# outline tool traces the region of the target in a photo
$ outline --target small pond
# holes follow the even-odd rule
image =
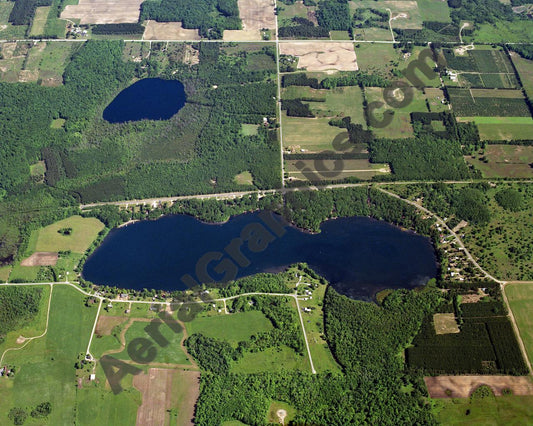
[[[176,80],[165,80],[157,78],[146,78],[138,81],[120,92],[114,99],[105,109],[103,113],[103,118],[110,123],[121,123],[129,121],[139,121],[144,119],[155,120],[167,120],[177,113],[185,104],[186,100],[186,96],[183,84]]]

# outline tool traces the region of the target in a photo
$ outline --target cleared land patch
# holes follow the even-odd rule
[[[296,179],[307,180],[311,179],[300,170],[311,170],[318,173],[315,175],[317,181],[324,180],[342,179],[353,176],[363,179],[370,179],[374,176],[380,174],[386,174],[390,173],[390,168],[388,164],[374,164],[365,159],[331,160],[320,160],[318,163],[313,160],[307,160],[287,160],[286,171],[289,175],[289,179]],[[341,165],[339,173],[339,163]]]
[[[483,385],[489,386],[493,391],[496,396],[501,396],[505,389],[510,389],[513,395],[522,396],[533,395],[533,384],[528,376],[483,376],[475,375],[473,376],[447,376],[425,377],[424,379],[429,393],[432,398],[466,398],[470,396],[474,390]]]
[[[288,117],[284,111],[282,117],[284,149],[295,152],[299,152],[304,149],[311,153],[332,149],[332,143],[334,139],[343,129],[329,125],[329,118],[312,118]]]
[[[31,255],[31,256],[21,261],[21,266],[52,266],[56,265],[58,258],[58,252],[38,252]]]
[[[442,334],[459,333],[460,331],[454,315],[453,313],[438,313],[433,316],[434,325],[436,334]]]
[[[52,6],[44,6],[42,7],[37,7],[35,13],[32,23],[32,26],[30,32],[30,36],[41,35],[45,34],[45,27],[46,23],[51,7]]]
[[[236,41],[261,40],[261,29],[274,29],[276,25],[276,18],[274,10],[275,6],[275,1],[271,0],[238,0],[238,5],[240,17],[242,21],[242,30],[225,30],[223,35],[224,41]]]
[[[533,312],[533,284],[510,284],[505,287],[505,291],[509,301],[511,309],[516,320],[520,335],[524,343],[530,361],[533,360],[533,318],[530,313]]]
[[[142,394],[142,403],[138,410],[136,424],[139,425],[158,425],[169,424],[170,416],[169,411],[174,408],[178,408],[179,425],[193,425],[192,420],[194,416],[194,406],[199,394],[199,373],[188,371],[177,371],[169,369],[150,368],[146,374],[141,374],[134,377],[133,384]]]
[[[482,154],[477,154],[473,156],[466,156],[465,158],[468,163],[472,164],[481,171],[484,177],[489,178],[498,177],[521,178],[532,178],[533,172],[533,146],[509,145],[487,145]]]
[[[353,43],[349,42],[284,42],[280,44],[280,53],[286,55],[297,56],[299,59],[298,64],[298,68],[310,71],[358,71],[358,66]]]
[[[101,315],[98,319],[97,326],[96,325],[95,333],[102,336],[106,335],[110,335],[114,327],[125,322],[125,318],[120,316],[105,316]]]
[[[197,29],[184,29],[181,22],[159,22],[151,20],[148,20],[146,26],[143,36],[143,40],[201,40]]]
[[[143,0],[119,0],[115,1],[107,0],[80,0],[78,5],[67,5],[61,15],[61,19],[79,19],[81,24],[96,24],[119,23],[137,23],[139,18],[140,6]]]
[[[83,218],[80,216],[74,216],[60,221],[34,232],[37,233],[37,239],[35,243],[35,251],[41,252],[52,251],[65,251],[70,250],[77,253],[84,253],[89,246],[104,226],[97,218]],[[58,232],[71,228],[69,235]]]

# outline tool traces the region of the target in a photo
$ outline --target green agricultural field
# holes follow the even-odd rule
[[[355,46],[355,51],[357,59],[357,63],[360,70],[372,73],[376,72],[383,73],[388,73],[395,61],[398,61],[400,56],[398,52],[393,46],[392,44],[382,43],[357,43]]]
[[[334,118],[351,117],[351,123],[362,124],[366,129],[366,122],[363,107],[363,93],[359,87],[341,87],[325,91],[326,102],[310,102],[310,110],[318,117],[325,117]]]
[[[249,311],[247,312],[240,312],[228,315],[226,314],[209,317],[197,317],[191,322],[187,322],[186,326],[188,334],[200,333],[208,337],[224,340],[235,346],[238,342],[249,339],[252,335],[270,330],[273,328],[271,323],[261,311]]]
[[[533,162],[533,146],[509,145],[487,145],[484,150],[471,156],[466,156],[465,160],[481,171],[484,177],[489,178],[529,178],[533,177],[533,168],[530,166]]]
[[[29,342],[23,349],[7,353],[4,359],[4,363],[16,365],[18,371],[13,379],[0,378],[0,398],[3,402],[0,406],[0,422],[6,425],[7,412],[14,407],[33,407],[42,402],[51,401],[52,411],[49,417],[49,424],[74,424],[76,416],[76,372],[74,365],[79,353],[85,353],[95,318],[97,308],[83,308],[83,295],[71,287],[55,284],[52,297],[47,335]]]
[[[28,25],[13,25],[7,21],[15,3],[10,1],[2,1],[0,4],[0,39],[8,40],[15,39],[24,39],[27,31]]]
[[[443,1],[439,0],[417,0],[418,8],[423,21],[451,22],[450,14],[450,10],[447,3]]]
[[[381,28],[355,28],[354,31],[354,40],[359,41],[392,41],[392,36],[390,30]]]
[[[62,220],[32,233],[33,234],[31,240],[34,244],[31,251],[50,251],[54,252],[70,250],[77,253],[84,253],[85,251],[96,238],[99,232],[104,228],[104,224],[95,218],[84,218],[80,216],[72,216],[72,217]],[[73,229],[69,235],[63,235],[58,231],[69,228]]]
[[[533,27],[528,20],[516,20],[512,22],[504,21],[499,21],[492,24],[483,24],[479,25],[479,29],[475,31],[473,36],[462,37],[465,42],[471,42],[475,40],[478,43],[529,43],[533,42]]]
[[[12,267],[8,265],[9,266],[1,266],[0,269],[0,282],[7,282],[9,275],[11,271]]]
[[[286,166],[285,170],[288,174],[290,178],[308,180],[311,178],[302,173],[301,169],[305,170],[309,169],[316,173],[312,175],[316,177],[316,181],[325,180],[343,179],[353,176],[365,180],[371,179],[374,175],[387,174],[391,172],[388,164],[371,163],[365,159],[347,159],[345,160],[286,160]],[[297,167],[296,163],[302,164],[303,162],[304,166]]]
[[[527,97],[533,100],[533,61],[523,58],[517,53],[511,52],[511,57],[514,64],[520,76],[521,81],[526,93]]]
[[[410,120],[410,113],[415,111],[420,112],[427,112],[427,108],[425,100],[425,96],[420,90],[412,89],[413,101],[408,105],[402,108],[392,108],[385,105],[375,110],[374,115],[377,120],[382,120],[384,111],[391,110],[394,114],[392,122],[388,125],[382,128],[373,128],[372,130],[377,137],[392,138],[396,138],[409,137],[413,136],[413,129]],[[383,89],[379,88],[365,88],[365,94],[368,103],[375,102],[384,102],[383,97]]]
[[[151,362],[158,363],[185,365],[190,365],[190,362],[180,344],[180,343],[183,338],[183,332],[176,333],[163,323],[159,328],[160,333],[166,340],[170,342],[167,347],[160,347],[154,342],[157,352],[157,357]],[[145,329],[150,323],[149,321],[134,321],[127,329],[125,336],[126,347],[125,350],[113,355],[116,359],[127,360],[131,360],[127,350],[129,342],[137,338],[146,338],[152,340]]]
[[[510,284],[505,287],[505,291],[509,301],[510,307],[516,320],[520,335],[524,343],[530,362],[533,362],[533,318],[531,315],[533,308],[533,284]]]
[[[37,282],[37,276],[41,267],[39,266],[20,266],[20,264],[15,264],[12,269],[9,279],[10,282],[18,281],[25,282]]]
[[[45,31],[45,27],[51,7],[52,6],[44,6],[42,7],[37,7],[35,13],[32,24],[30,32],[30,36],[44,35]]]
[[[302,149],[312,152],[318,152],[332,149],[332,143],[334,139],[343,130],[329,125],[329,118],[313,118],[287,117],[284,111],[282,117],[283,141],[284,149],[293,149],[298,152]]]
[[[444,399],[437,401],[435,410],[438,423],[444,425],[516,425],[525,424],[526,420],[533,417],[533,396],[507,396],[497,397],[491,396],[483,399]]]
[[[269,348],[263,351],[257,352],[247,352],[235,363],[233,363],[230,371],[234,373],[246,374],[250,374],[262,372],[275,372],[285,370],[297,370],[309,372],[311,371],[307,356],[300,356],[292,349],[286,346],[279,346],[277,347]]]
[[[278,25],[281,26],[288,24],[293,17],[299,17],[303,18],[308,19],[308,15],[316,10],[316,7],[312,6],[309,7],[304,5],[303,2],[296,2],[290,5],[283,3],[277,1],[278,19]]]

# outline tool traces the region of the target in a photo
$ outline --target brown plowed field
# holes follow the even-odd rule
[[[448,376],[426,377],[424,379],[429,393],[432,398],[468,398],[475,389],[482,385],[490,386],[496,396],[501,396],[504,389],[510,389],[513,395],[520,396],[533,395],[533,384],[531,380],[528,376],[486,376],[481,375],[477,376]]]
[[[179,371],[168,369],[150,368],[147,374],[136,375],[133,380],[133,384],[142,394],[142,405],[138,408],[136,424],[139,426],[151,425],[167,425],[169,421],[167,410],[177,407],[178,415],[178,425],[193,425],[194,410],[197,399],[199,395],[199,379],[200,373],[189,371]]]
[[[29,257],[21,261],[21,266],[55,266],[57,262],[58,258],[58,252],[36,252]]]

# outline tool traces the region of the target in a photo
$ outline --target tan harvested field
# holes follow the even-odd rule
[[[531,380],[528,376],[438,376],[436,377],[425,377],[424,380],[428,389],[429,393],[432,398],[468,398],[476,388],[482,385],[486,385],[490,387],[496,396],[501,396],[504,389],[510,389],[515,396],[522,396],[533,395],[533,384]]]
[[[357,177],[364,180],[371,179],[374,175],[391,173],[388,164],[373,164],[364,159],[330,160],[307,160],[286,160],[286,170],[289,176],[289,181],[294,179],[316,181],[342,179],[353,176]]]
[[[457,323],[455,319],[455,315],[452,313],[438,313],[433,316],[435,332],[437,334],[444,334],[459,333],[460,331]]]
[[[21,261],[21,266],[55,266],[57,262],[58,258],[58,252],[36,252],[29,257]]]
[[[201,40],[197,29],[182,29],[182,22],[172,22],[162,23],[150,20],[148,20],[143,36],[143,40]]]
[[[95,331],[96,334],[102,336],[106,335],[110,335],[114,327],[128,320],[124,317],[118,316],[103,316],[103,315],[98,318],[98,320]]]
[[[485,97],[494,98],[500,98],[521,99],[524,97],[521,90],[509,89],[470,89],[473,97],[477,97],[481,98]]]
[[[298,68],[304,68],[309,71],[358,71],[357,60],[353,43],[349,42],[284,42],[280,44],[280,54],[296,56],[299,58],[298,64]]]
[[[242,30],[225,30],[223,37],[224,41],[246,41],[261,40],[261,29],[274,29],[276,25],[276,17],[274,11],[275,5],[275,1],[271,0],[238,0],[239,11],[242,22]]]
[[[81,24],[97,24],[120,23],[134,23],[138,22],[140,11],[140,6],[143,0],[80,0],[78,5],[67,5],[61,15],[61,19],[79,19]]]
[[[149,425],[165,425],[169,423],[168,412],[166,411],[177,407],[179,425],[193,425],[194,407],[199,394],[199,379],[200,373],[189,371],[178,371],[170,369],[150,368],[147,374],[141,374],[134,377],[133,384],[142,394],[142,403],[138,410],[136,424],[140,426]]]
[[[243,30],[255,30],[259,31],[264,28],[269,29],[274,29],[276,25],[276,17],[274,12],[275,6],[275,2],[272,0],[238,0],[239,13],[242,20]]]

